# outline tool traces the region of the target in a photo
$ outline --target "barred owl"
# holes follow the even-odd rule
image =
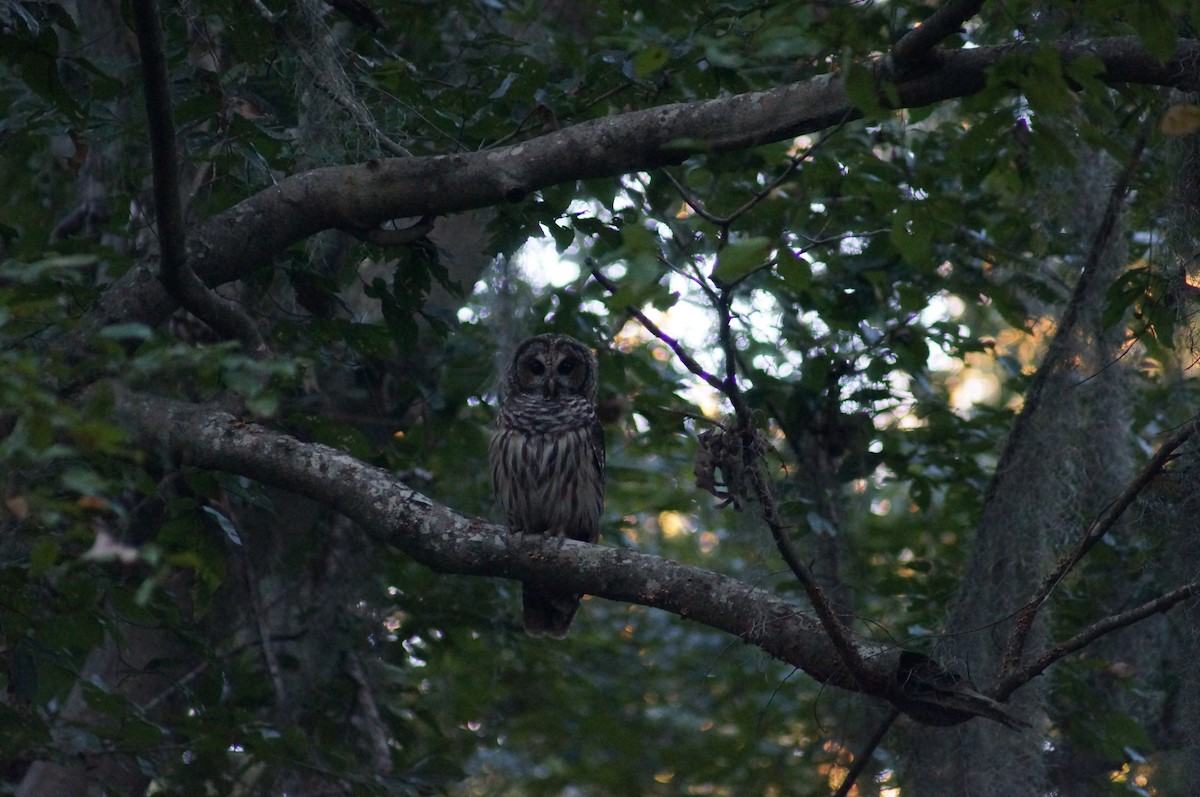
[[[507,517],[510,532],[563,536],[591,543],[597,539],[603,503],[605,452],[603,432],[595,413],[597,362],[590,349],[567,335],[545,334],[526,339],[517,349],[503,379],[503,398],[490,446],[490,457],[494,488]],[[526,584],[523,591],[523,623],[528,634],[565,637],[583,596]]]

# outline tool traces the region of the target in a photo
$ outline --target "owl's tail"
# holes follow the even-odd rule
[[[582,596],[578,594],[549,591],[527,585],[523,589],[523,622],[526,633],[532,636],[548,636],[556,638],[563,638],[567,636],[572,621],[579,607]]]

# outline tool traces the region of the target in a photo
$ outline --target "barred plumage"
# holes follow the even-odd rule
[[[503,398],[490,448],[493,485],[507,516],[510,532],[563,536],[591,543],[597,539],[603,503],[605,449],[602,428],[595,414],[597,366],[593,353],[580,342],[566,335],[545,334],[528,339],[518,347],[504,377]],[[565,637],[583,596],[526,584],[523,591],[524,627],[529,634]]]

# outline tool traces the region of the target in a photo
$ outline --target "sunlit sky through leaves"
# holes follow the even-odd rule
[[[675,275],[670,278],[670,291],[680,294],[681,300],[664,313],[648,307],[643,309],[666,333],[683,344],[706,369],[716,374],[722,366],[714,347],[714,317],[697,288],[682,277]],[[928,363],[931,369],[949,374],[952,405],[960,412],[968,412],[973,405],[993,401],[998,394],[999,384],[991,369],[976,367],[950,355],[936,346],[931,346]],[[552,238],[531,239],[517,254],[516,263],[530,285],[562,290],[578,282],[583,275],[579,264],[558,254]],[[777,339],[779,308],[761,292],[755,292],[748,307],[741,308],[741,314],[758,338]],[[922,326],[955,319],[964,312],[964,302],[957,296],[934,296],[921,316]],[[688,397],[711,411],[718,411],[719,403],[711,388],[698,378],[688,374],[691,385]],[[633,320],[622,332],[645,340],[652,337]],[[680,372],[686,370],[677,363]]]

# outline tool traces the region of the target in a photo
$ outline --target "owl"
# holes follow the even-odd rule
[[[490,447],[490,458],[494,490],[506,514],[510,532],[566,537],[591,543],[597,540],[603,504],[605,456],[603,431],[595,412],[597,384],[597,361],[590,349],[570,336],[544,333],[524,341],[517,349],[503,378],[502,401]],[[523,621],[527,634],[565,637],[583,596],[528,584],[523,588]]]

